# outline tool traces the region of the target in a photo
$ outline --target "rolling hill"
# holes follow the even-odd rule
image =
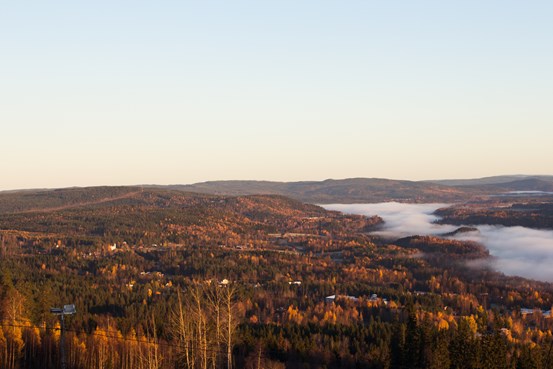
[[[186,185],[149,185],[141,186],[72,188],[49,190],[0,191],[0,213],[8,211],[15,212],[35,211],[44,208],[55,208],[66,209],[116,200],[129,201],[136,201],[142,191],[172,192],[221,196],[266,195],[278,195],[295,199],[305,203],[319,204],[340,203],[370,203],[390,201],[423,203],[434,202],[462,202],[489,196],[505,194],[518,191],[532,191],[553,192],[553,176],[501,176],[462,180],[413,181],[370,178],[330,179],[319,181],[284,182],[243,180],[217,181],[204,182]]]
[[[241,181],[218,181],[199,183],[191,185],[182,185],[170,186],[171,189],[194,192],[224,195],[275,194],[293,198],[310,203],[333,203],[340,202],[344,203],[389,201],[414,202],[447,201],[458,201],[473,193],[473,189],[458,189],[453,187],[437,184],[421,182],[392,180],[375,178],[355,178],[351,179],[336,180],[330,179],[322,181],[296,182]]]
[[[474,179],[455,179],[437,180],[425,181],[425,182],[457,187],[460,186],[478,186],[482,185],[497,186],[512,184],[516,184],[518,182],[522,182],[528,180],[534,180],[542,182],[548,182],[553,183],[553,176],[546,176],[544,175],[540,176],[518,175],[505,175],[503,176],[498,176],[486,177]]]

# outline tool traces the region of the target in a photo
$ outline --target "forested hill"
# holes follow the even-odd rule
[[[412,181],[371,178],[330,179],[322,181],[283,182],[240,180],[204,182],[186,185],[151,185],[139,186],[71,188],[48,190],[0,191],[0,214],[59,208],[66,209],[117,201],[125,203],[152,201],[152,193],[163,203],[162,197],[175,196],[177,191],[185,196],[197,194],[222,196],[267,195],[278,195],[295,199],[305,203],[319,204],[338,203],[369,203],[390,201],[407,202],[458,202],[519,191],[534,191],[553,192],[553,176],[501,176],[462,180]]]
[[[143,244],[164,242],[183,243],[190,238],[221,239],[242,239],[243,235],[258,232],[277,232],[286,227],[303,231],[302,219],[315,219],[333,214],[320,207],[277,195],[250,195],[237,197],[191,193],[173,190],[132,187],[92,187],[28,192],[6,193],[0,194],[0,231],[15,230],[83,239],[96,243],[107,238],[110,242],[123,241],[134,244]],[[291,226],[291,222],[298,222],[297,227]]]
[[[389,201],[410,202],[458,202],[485,196],[502,194],[514,191],[553,191],[553,176],[498,176],[471,180],[417,181],[410,181],[373,178],[355,178],[338,180],[330,179],[322,181],[296,182],[244,181],[217,181],[198,183],[190,185],[181,185],[167,186],[173,189],[203,193],[227,195],[268,194],[277,194],[297,199],[304,202],[320,204],[329,203],[368,203]]]
[[[476,192],[471,189],[459,189],[454,187],[431,183],[373,178],[355,178],[351,179],[336,180],[330,179],[322,181],[298,182],[241,181],[220,181],[206,182],[189,185],[169,186],[174,189],[196,192],[215,194],[232,195],[261,194],[277,194],[297,199],[310,203],[360,203],[388,201],[432,202],[437,201],[449,202],[463,199]]]
[[[125,199],[137,199],[137,195],[143,190],[139,187],[127,187],[103,186],[99,187],[72,188],[35,190],[13,191],[0,192],[0,214],[7,213],[15,213],[60,210],[94,205],[112,202]]]
[[[160,188],[130,187],[94,187],[47,190],[0,192],[0,214],[6,215],[63,212],[68,210],[89,211],[96,209],[108,208],[113,209],[124,208],[148,210],[159,209],[189,209],[194,208],[198,211],[206,211],[213,209],[220,211],[233,210],[241,212],[246,205],[255,203],[258,212],[269,211],[273,216],[282,213],[301,213],[307,215],[321,214],[327,211],[317,206],[303,203],[297,200],[277,195],[263,195],[231,196],[196,193]]]
[[[524,185],[524,181],[528,181],[548,182],[553,185],[553,176],[547,175],[507,175],[503,176],[496,176],[471,179],[460,179],[438,180],[425,181],[427,182],[451,186],[480,186],[485,185],[502,187],[500,185],[507,185],[511,186]],[[522,190],[522,188],[517,188],[517,190]]]

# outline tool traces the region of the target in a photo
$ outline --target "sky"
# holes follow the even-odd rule
[[[553,104],[553,2],[547,1],[324,1],[209,1],[0,1],[0,189],[136,184],[170,184],[229,179],[248,179],[290,181],[358,177],[375,177],[412,180],[479,177],[503,174],[553,174]]]

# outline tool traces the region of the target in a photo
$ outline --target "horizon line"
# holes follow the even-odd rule
[[[360,179],[366,179],[383,180],[403,182],[429,182],[452,181],[457,181],[478,180],[502,177],[553,177],[553,174],[502,174],[480,177],[454,178],[428,179],[419,180],[399,179],[380,177],[357,177],[335,178],[328,178],[320,180],[303,180],[287,181],[256,179],[230,179],[210,180],[188,183],[180,183],[158,184],[154,183],[130,184],[116,184],[86,185],[79,185],[55,187],[14,188],[12,189],[0,189],[0,193],[30,191],[48,191],[66,189],[93,188],[102,187],[160,187],[183,186],[191,186],[201,184],[220,182],[258,182],[281,183],[299,183],[314,182],[337,181],[342,181]]]

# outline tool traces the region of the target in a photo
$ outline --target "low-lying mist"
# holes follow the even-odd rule
[[[450,238],[474,241],[478,242],[487,247],[496,259],[492,264],[496,269],[508,275],[515,275],[538,280],[553,282],[553,231],[533,229],[519,226],[513,227],[477,225],[478,231],[458,234]],[[392,238],[397,238],[415,235],[440,235],[456,230],[459,226],[434,224],[438,217],[432,214],[437,209],[449,205],[445,204],[406,204],[391,202],[387,203],[367,204],[337,204],[323,205],[326,209],[339,211],[347,213],[367,215],[379,215],[385,222],[382,230],[374,233],[383,237]]]

